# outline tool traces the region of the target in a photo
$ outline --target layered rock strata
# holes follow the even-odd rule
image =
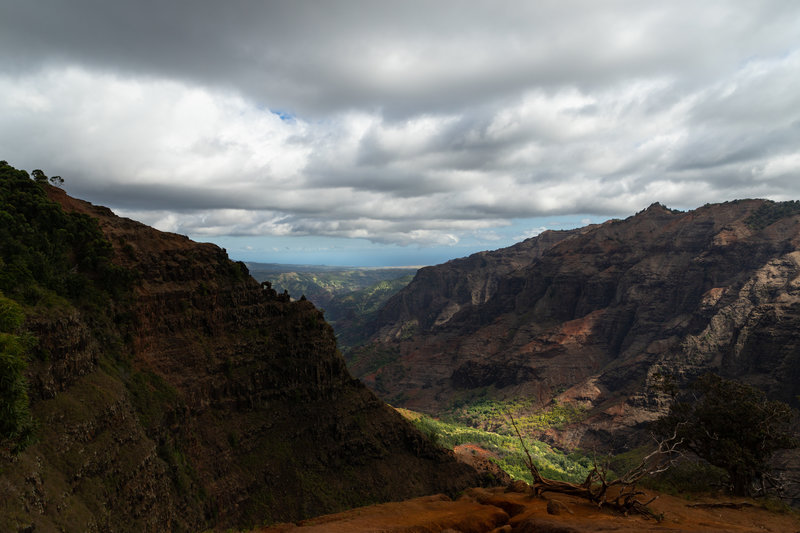
[[[110,210],[70,198],[59,189],[49,188],[47,193],[64,208],[92,215],[114,247],[116,261],[138,277],[132,293],[116,299],[100,312],[66,308],[36,315],[27,326],[39,338],[38,357],[31,361],[29,371],[33,412],[39,424],[38,441],[18,456],[0,457],[0,529],[8,531],[196,531],[211,527],[242,527],[303,518],[360,505],[439,492],[453,492],[479,482],[475,471],[455,461],[451,454],[434,446],[347,372],[331,329],[317,309],[307,301],[293,302],[252,280],[243,264],[230,261],[224,250],[115,216]]]

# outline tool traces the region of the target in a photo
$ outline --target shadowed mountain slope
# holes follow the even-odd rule
[[[73,199],[57,188],[42,185],[48,196],[65,210],[90,215],[113,247],[113,261],[136,276],[132,289],[92,309],[57,299],[55,304],[25,304],[26,327],[39,341],[27,368],[31,409],[39,427],[37,440],[17,456],[0,449],[0,531],[198,531],[210,527],[241,527],[303,518],[359,505],[445,491],[451,493],[478,482],[476,473],[427,440],[347,372],[330,327],[309,301],[294,302],[261,287],[242,265],[230,261],[223,250],[115,216],[110,210]],[[3,178],[2,187],[18,186],[12,172]]]

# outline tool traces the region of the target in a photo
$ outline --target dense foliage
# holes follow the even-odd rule
[[[49,200],[44,189],[48,185],[32,180],[25,171],[16,170],[4,161],[0,163],[0,289],[9,297],[34,306],[50,292],[77,302],[91,302],[97,291],[116,292],[127,287],[131,281],[128,273],[110,262],[112,248],[98,228],[96,220],[86,215],[64,212],[58,204]]]
[[[33,342],[30,336],[21,331],[24,319],[22,308],[16,303],[0,294],[0,445],[7,446],[15,452],[23,448],[31,441],[34,425],[30,414],[26,380],[23,374],[26,366],[27,353]]]
[[[745,221],[748,226],[754,229],[762,229],[785,217],[800,214],[800,201],[790,201],[778,202],[768,201],[763,204],[754,212]]]
[[[777,450],[795,448],[800,444],[791,431],[791,423],[797,414],[783,402],[768,400],[763,392],[744,383],[724,379],[713,374],[707,374],[697,380],[687,392],[677,398],[671,407],[670,412],[656,423],[656,430],[663,435],[671,435],[674,431],[687,449],[709,463],[726,471],[734,495],[752,495],[755,483],[763,478],[769,472],[768,461]]]
[[[414,273],[397,278],[383,280],[366,288],[341,295],[335,295],[325,306],[326,317],[336,330],[338,341],[343,350],[350,346],[356,346],[367,340],[370,330],[367,326],[369,322],[374,320],[382,306],[392,297],[412,281]]]
[[[111,263],[112,246],[100,231],[96,220],[86,215],[66,212],[46,195],[47,179],[43,172],[37,170],[33,180],[25,171],[14,169],[4,161],[0,161],[0,294],[4,295],[0,301],[0,439],[18,449],[30,440],[32,424],[29,412],[25,371],[29,354],[36,341],[23,330],[25,313],[46,313],[55,305],[78,306],[102,316],[109,296],[122,294],[130,288],[133,278],[130,272]]]
[[[389,298],[411,282],[414,277],[413,273],[395,278],[382,280],[368,287],[350,292],[333,298],[326,309],[326,315],[333,322],[346,318],[361,318],[367,315],[376,313]]]

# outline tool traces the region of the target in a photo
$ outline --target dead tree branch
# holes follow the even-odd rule
[[[658,519],[659,517],[648,506],[658,497],[653,497],[646,501],[639,499],[647,494],[636,487],[641,479],[666,471],[682,454],[678,447],[682,444],[676,433],[668,439],[657,441],[657,448],[646,456],[633,468],[613,480],[609,480],[609,464],[598,465],[596,458],[592,467],[582,484],[548,479],[543,476],[536,465],[512,415],[508,413],[510,421],[526,455],[526,465],[533,479],[532,490],[537,496],[545,492],[552,492],[576,496],[587,500],[601,507],[609,507],[627,516],[632,513]]]

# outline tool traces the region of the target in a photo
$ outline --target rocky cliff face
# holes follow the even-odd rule
[[[553,398],[585,407],[586,420],[552,437],[569,446],[625,445],[614,438],[656,417],[665,407],[664,380],[679,384],[710,370],[758,385],[775,398],[795,403],[800,387],[800,221],[795,204],[777,204],[759,199],[706,206],[690,212],[676,212],[656,204],[635,216],[560,235],[546,234],[527,242],[526,249],[489,252],[423,270],[408,287],[387,304],[370,343],[350,354],[353,371],[384,397],[404,407],[435,413],[469,397],[536,398],[544,405]]]
[[[65,208],[94,216],[115,248],[115,261],[138,274],[133,293],[113,300],[108,309],[90,311],[58,305],[29,319],[28,328],[39,338],[38,355],[28,366],[32,411],[39,424],[38,441],[18,456],[0,456],[0,529],[4,531],[172,531],[255,525],[312,516],[361,504],[400,499],[427,493],[455,491],[478,482],[475,472],[426,440],[347,372],[330,327],[309,301],[292,302],[252,280],[243,265],[231,262],[220,248],[157,231],[49,188],[48,194]]]
[[[579,234],[591,228],[587,227],[579,230],[559,231],[547,231],[538,236],[504,249],[491,252],[480,252],[465,258],[452,260],[442,265],[420,269],[410,287],[393,298],[380,310],[377,321],[369,326],[375,331],[382,330],[378,338],[406,337],[415,330],[426,331],[449,322],[457,313],[483,305],[497,293],[500,282],[512,272],[527,266],[542,255],[548,248],[571,236]]]

